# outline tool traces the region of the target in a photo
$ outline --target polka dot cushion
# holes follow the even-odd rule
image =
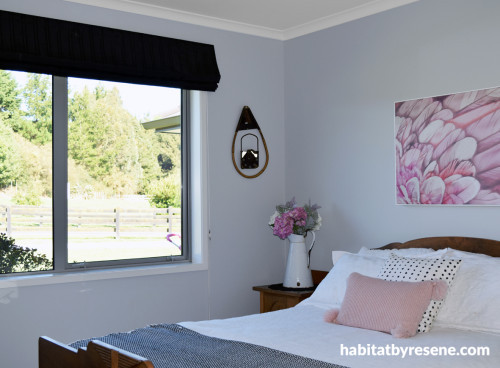
[[[385,280],[392,281],[409,281],[414,282],[432,280],[443,280],[448,284],[448,288],[451,287],[452,283],[462,260],[456,259],[447,259],[431,258],[427,259],[419,258],[408,258],[391,255],[387,260],[379,273],[378,277]],[[418,327],[417,332],[429,332],[433,321],[436,317],[443,302],[432,300],[424,313],[423,317]]]

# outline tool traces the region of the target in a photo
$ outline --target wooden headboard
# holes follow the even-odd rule
[[[418,248],[429,248],[437,250],[447,248],[451,248],[467,252],[483,254],[495,257],[500,257],[500,241],[490,239],[467,237],[427,237],[412,240],[405,242],[394,242],[378,248],[371,248],[374,249],[395,249]],[[314,283],[316,285],[320,283],[328,273],[328,271],[324,271],[312,270],[312,274]]]
[[[437,249],[450,248],[468,252],[484,254],[495,257],[500,257],[500,241],[488,239],[467,237],[428,237],[408,241],[403,243],[399,242],[391,243],[377,249],[393,249],[416,248],[431,248],[437,250]]]

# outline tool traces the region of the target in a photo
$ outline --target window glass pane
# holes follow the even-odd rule
[[[180,113],[181,91],[177,89],[72,78],[68,78],[69,97],[68,156],[68,263],[74,263],[156,257],[181,256],[181,119]]]
[[[52,269],[53,250],[52,242],[52,76],[37,74],[0,70],[0,232],[2,233],[0,241],[0,273],[22,272]]]

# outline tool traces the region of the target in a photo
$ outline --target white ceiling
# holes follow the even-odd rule
[[[410,3],[418,0],[78,0],[65,0],[67,1],[107,8],[183,22],[254,35],[276,39],[285,40],[293,38],[350,21]]]

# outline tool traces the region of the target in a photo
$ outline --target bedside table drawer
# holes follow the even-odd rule
[[[288,308],[293,307],[303,300],[309,297],[313,292],[312,290],[308,291],[303,291],[277,290],[271,289],[269,285],[265,286],[256,286],[252,289],[260,292],[260,312],[262,313],[284,309]]]
[[[288,308],[296,306],[300,302],[308,297],[288,296],[284,296],[262,293],[261,294],[261,308],[260,312],[262,313],[266,312],[279,310]]]
[[[260,292],[260,313],[262,313],[284,309],[292,307],[312,295],[316,286],[325,278],[328,273],[327,271],[311,270],[313,281],[315,286],[313,288],[303,289],[283,288],[283,284],[278,284],[258,286],[254,286],[253,290]]]

